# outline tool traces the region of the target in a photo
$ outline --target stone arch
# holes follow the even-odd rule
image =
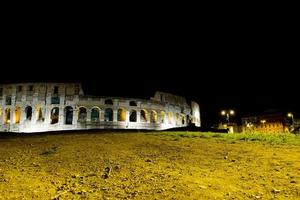
[[[119,110],[118,108],[118,112],[117,119],[119,121],[126,121],[126,110],[122,108],[120,108]]]
[[[153,123],[157,123],[157,112],[153,110],[151,111],[151,115],[150,122]]]
[[[82,122],[86,122],[87,116],[87,108],[82,106],[80,108],[79,106],[78,117],[78,121]]]
[[[140,118],[141,122],[147,122],[148,120],[148,112],[147,111],[143,109],[144,110],[141,110]]]
[[[69,106],[66,106],[64,109],[65,124],[67,124],[72,125],[73,121],[73,107]]]
[[[169,124],[172,124],[173,122],[173,112],[169,112],[168,115],[168,120]]]
[[[91,110],[91,121],[94,122],[99,122],[100,120],[100,109],[97,107],[93,107]]]
[[[9,124],[10,122],[10,115],[11,117],[10,112],[10,108],[6,108],[5,110],[4,121],[5,124]]]
[[[137,111],[135,110],[131,110],[130,113],[129,121],[132,122],[137,122]]]
[[[113,121],[113,112],[112,108],[106,108],[105,110],[104,117],[104,121]]]
[[[32,107],[30,106],[28,106],[25,108],[26,120],[31,120],[32,118]]]
[[[17,124],[21,123],[20,122],[21,116],[21,108],[18,106],[16,107],[15,108],[14,123]]]
[[[50,122],[51,124],[55,124],[58,123],[59,119],[59,108],[57,107],[53,107],[55,108],[52,108],[50,115],[51,113],[50,118],[51,121]]]
[[[161,117],[160,115],[161,119],[160,118],[161,122],[161,123],[165,123],[165,112],[163,111],[161,111]]]
[[[137,103],[134,101],[130,101],[129,105],[132,106],[137,106]]]
[[[112,99],[106,99],[105,102],[106,105],[113,105],[113,103]]]
[[[38,107],[37,110],[37,121],[44,121],[44,119],[42,107]]]

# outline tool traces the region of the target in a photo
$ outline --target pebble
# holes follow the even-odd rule
[[[207,189],[207,187],[202,185],[198,186],[201,188],[199,189]]]
[[[272,191],[274,194],[280,193],[280,190],[274,188]]]

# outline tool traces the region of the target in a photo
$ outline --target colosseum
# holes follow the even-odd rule
[[[184,127],[193,124],[200,128],[200,109],[197,103],[192,101],[189,106],[185,98],[167,93],[160,92],[156,92],[154,96],[148,100],[144,99],[113,97],[102,97],[85,95],[81,84],[77,83],[21,83],[17,84],[10,84],[0,85],[0,132],[16,132],[25,133],[70,130],[95,129],[127,129],[164,130],[179,127]]]

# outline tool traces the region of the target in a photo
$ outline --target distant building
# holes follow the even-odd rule
[[[274,111],[270,110],[272,111],[266,111],[258,115],[243,117],[242,120],[242,124],[243,132],[256,132],[254,131],[265,133],[282,133],[289,132],[288,126],[286,122],[286,118],[285,115],[279,112]]]
[[[101,97],[84,95],[81,84],[75,83],[21,83],[17,84],[12,84],[0,85],[0,131],[11,132],[37,132],[67,130],[96,129],[136,129],[163,130],[178,127],[183,127],[187,126],[191,123],[198,127],[201,125],[200,118],[200,109],[197,103],[193,102],[189,105],[184,97],[161,92],[156,92],[153,98],[147,100],[143,99],[116,97]]]

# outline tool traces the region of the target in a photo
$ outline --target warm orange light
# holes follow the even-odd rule
[[[221,110],[221,115],[225,115],[226,113],[227,112],[223,110],[222,112]]]
[[[293,114],[292,113],[288,113],[287,116],[289,117],[293,117]]]
[[[230,114],[233,115],[235,114],[234,110],[230,110]]]

